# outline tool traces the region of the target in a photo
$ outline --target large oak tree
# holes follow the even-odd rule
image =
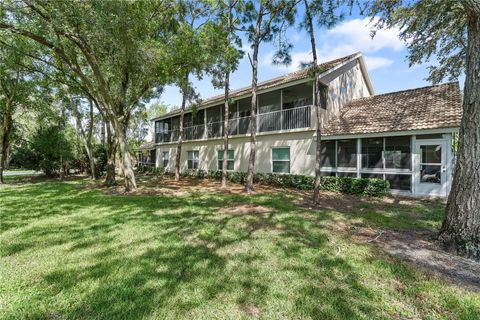
[[[76,80],[84,91],[98,104],[99,110],[107,122],[111,123],[121,155],[125,180],[125,189],[129,191],[137,187],[128,148],[126,133],[132,111],[140,101],[155,93],[155,89],[168,82],[174,72],[170,47],[170,41],[177,27],[177,3],[157,0],[135,1],[59,1],[28,0],[14,1],[7,0],[2,2],[0,14],[0,28],[40,44],[49,50],[50,60],[61,67],[69,78]]]
[[[22,39],[17,39],[4,31],[0,30],[0,184],[4,183],[3,174],[11,148],[11,141],[14,130],[14,115],[21,108],[24,110],[28,109],[35,105],[39,106],[41,104],[39,98],[43,96],[41,88],[42,81],[38,78],[36,74],[30,71],[34,62],[31,57],[22,54],[23,51],[35,52],[39,49],[38,46],[33,46]]]
[[[445,78],[455,79],[464,72],[466,76],[463,99],[463,116],[461,124],[458,147],[451,191],[448,198],[444,220],[438,238],[449,250],[480,261],[480,0],[428,0],[406,1],[401,0],[387,1],[378,0],[371,2],[371,15],[376,17],[376,28],[398,27],[401,31],[399,36],[406,41],[409,54],[408,58],[411,64],[421,63],[435,57],[438,63],[431,66],[429,81],[438,82]]]

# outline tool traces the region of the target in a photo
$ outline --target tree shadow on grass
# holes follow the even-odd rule
[[[1,209],[2,217],[9,217],[9,226],[4,231],[1,255],[11,257],[26,256],[36,251],[38,259],[54,259],[58,264],[35,273],[41,280],[38,286],[49,294],[38,298],[40,304],[49,306],[48,314],[42,309],[19,310],[18,317],[45,317],[53,314],[63,318],[190,318],[195,314],[205,317],[302,317],[321,318],[346,317],[351,318],[386,317],[374,304],[376,293],[362,283],[359,271],[345,257],[337,256],[324,222],[332,218],[330,213],[301,211],[291,201],[291,197],[283,193],[251,196],[195,193],[180,197],[128,196],[107,196],[93,190],[78,190],[74,185],[62,184],[24,187],[21,196],[8,200],[9,206]],[[236,215],[220,214],[220,209],[237,203],[251,203],[271,208],[270,212],[253,215]],[[15,203],[24,198],[25,204]]]

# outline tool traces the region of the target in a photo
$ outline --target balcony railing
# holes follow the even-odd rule
[[[266,132],[307,128],[311,127],[311,106],[301,107],[265,113],[257,114],[257,132]],[[217,122],[207,122],[207,124],[187,127],[184,128],[184,141],[212,138],[219,138],[223,136],[223,121]],[[229,136],[242,135],[250,133],[250,116],[245,117],[235,118],[229,120]],[[174,142],[178,140],[179,134],[179,129],[156,133],[155,138],[157,143],[168,142]]]
[[[143,161],[138,161],[137,166],[153,167],[155,167],[156,163],[155,165],[155,162]]]

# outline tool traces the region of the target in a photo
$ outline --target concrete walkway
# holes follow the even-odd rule
[[[36,176],[43,174],[42,172],[36,171],[4,171],[3,175],[6,176],[25,176],[29,175]]]

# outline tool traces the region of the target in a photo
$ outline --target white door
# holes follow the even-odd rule
[[[447,188],[446,160],[447,150],[447,144],[445,140],[433,140],[425,141],[417,140],[415,150],[416,155],[415,168],[415,193],[423,195],[442,196],[446,196]]]

